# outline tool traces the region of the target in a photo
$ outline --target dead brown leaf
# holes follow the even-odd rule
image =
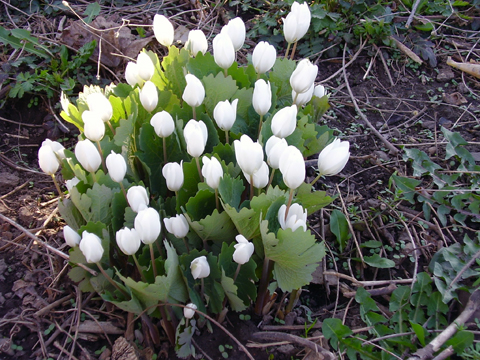
[[[62,32],[61,40],[66,44],[76,49],[78,49],[87,43],[93,40],[97,40],[97,47],[92,55],[93,59],[97,60],[99,55],[99,47],[101,44],[101,63],[109,67],[115,68],[124,63],[126,58],[136,58],[139,52],[152,40],[153,36],[138,39],[133,35],[128,27],[122,27],[121,21],[118,21],[115,16],[107,17],[99,16],[88,26],[80,20],[72,22],[71,25]]]
[[[458,92],[456,92],[451,94],[443,93],[442,96],[443,100],[447,103],[453,105],[460,105],[468,103],[468,102],[464,97],[463,95]]]

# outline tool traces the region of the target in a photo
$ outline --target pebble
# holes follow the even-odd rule
[[[15,186],[19,183],[20,179],[18,176],[12,173],[8,172],[4,172],[0,173],[0,188],[14,187]]]
[[[446,67],[444,68],[440,68],[437,77],[436,76],[437,81],[442,82],[446,82],[454,78],[455,76],[454,72],[453,71],[450,67]]]

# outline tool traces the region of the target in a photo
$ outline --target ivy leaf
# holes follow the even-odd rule
[[[325,248],[323,243],[316,243],[315,237],[309,232],[304,231],[301,227],[294,232],[289,229],[278,229],[277,237],[272,233],[267,233],[268,225],[268,221],[262,221],[260,228],[266,257],[275,262],[274,265],[274,276],[278,283],[278,286],[284,291],[291,291],[299,288],[311,282],[312,278],[312,274],[325,254]]]
[[[412,178],[403,177],[395,175],[390,176],[394,180],[396,187],[402,191],[401,195],[403,195],[403,198],[408,201],[412,204],[415,204],[414,195],[415,197],[416,191],[416,187],[421,184],[421,180],[412,179]]]
[[[352,334],[352,332],[348,326],[342,324],[342,320],[335,318],[328,318],[323,321],[322,326],[322,332],[326,339],[330,341],[331,346],[336,350],[338,350],[338,345],[339,339],[342,339]]]

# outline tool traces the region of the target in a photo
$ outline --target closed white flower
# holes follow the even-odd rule
[[[212,156],[211,159],[205,156],[202,159],[203,165],[201,171],[207,185],[214,189],[218,188],[220,181],[223,177],[223,169],[218,159]]]
[[[195,310],[197,310],[197,306],[193,303],[188,303],[183,310],[184,317],[187,319],[191,319],[195,314]]]
[[[213,43],[213,49],[214,59],[216,64],[223,69],[228,69],[232,65],[235,60],[235,51],[234,46],[229,35],[224,33],[220,33],[214,38]]]
[[[205,91],[204,87],[202,83],[195,75],[191,74],[187,74],[185,77],[186,82],[186,86],[182,95],[182,99],[192,108],[200,106],[202,104],[205,97]]]
[[[288,146],[283,152],[279,164],[279,168],[283,176],[283,180],[286,185],[291,189],[295,189],[299,187],[304,181],[306,172],[305,168],[305,164],[303,156],[299,149],[294,146]]]
[[[50,145],[46,144],[40,147],[38,154],[39,165],[43,172],[49,175],[55,174],[58,169],[60,165],[59,161],[54,151]]]
[[[274,169],[278,169],[281,157],[284,150],[288,147],[288,143],[284,138],[280,138],[275,136],[271,136],[267,141],[265,146],[265,150],[267,157],[267,161],[270,166]]]
[[[84,231],[82,234],[82,238],[80,242],[79,247],[85,258],[88,263],[98,263],[101,259],[103,255],[104,250],[101,243],[101,239],[95,234]]]
[[[166,228],[168,232],[172,234],[177,238],[183,238],[188,234],[189,230],[189,226],[188,222],[183,214],[178,214],[174,217],[168,218],[164,218],[164,223]]]
[[[277,56],[276,50],[274,46],[269,44],[268,42],[263,41],[258,43],[254,49],[252,56],[252,62],[257,74],[261,74],[265,73],[271,69],[275,63]]]
[[[150,81],[146,81],[143,87],[140,91],[139,97],[143,107],[149,112],[152,112],[156,107],[158,103],[158,92],[156,87],[154,83]]]
[[[127,170],[127,166],[126,162],[124,158],[121,154],[117,154],[112,151],[106,158],[106,166],[108,170],[109,175],[113,181],[118,183],[122,182],[125,176]]]
[[[82,119],[84,123],[84,134],[90,141],[97,142],[104,138],[105,130],[105,125],[101,118],[99,113],[92,111],[87,110],[82,113]]]
[[[184,132],[184,136],[187,146],[187,151],[189,155],[195,158],[199,157],[204,152],[208,137],[208,131],[206,126],[203,121],[197,121],[192,119],[185,125]]]
[[[65,225],[63,229],[64,238],[67,245],[71,247],[75,247],[78,246],[81,240],[81,236],[74,230],[69,226]]]
[[[138,67],[137,63],[130,61],[127,64],[125,72],[125,78],[128,84],[133,87],[138,84],[140,86],[144,85],[144,81],[140,76],[138,72]]]
[[[248,135],[242,135],[240,140],[235,140],[234,143],[235,156],[238,164],[242,171],[250,176],[260,169],[263,163],[264,156],[262,147],[258,142],[253,142]]]
[[[298,94],[302,93],[307,92],[314,83],[315,80],[318,73],[318,69],[317,65],[312,64],[309,59],[303,59],[298,63],[296,68],[293,72],[290,78],[290,84],[293,90]]]
[[[233,45],[235,51],[241,49],[244,43],[246,35],[246,30],[245,25],[242,19],[238,17],[229,20],[228,24],[222,28],[221,32],[228,35]]]
[[[317,98],[322,98],[324,96],[328,94],[327,91],[323,85],[318,85],[314,87],[314,96],[319,97]]]
[[[257,114],[262,116],[266,114],[269,110],[271,106],[271,101],[272,95],[271,90],[270,83],[262,79],[258,79],[255,83],[252,100],[252,104]]]
[[[86,100],[89,110],[94,112],[99,115],[103,122],[107,122],[112,118],[113,114],[113,108],[110,102],[103,93],[92,93],[87,96]]]
[[[328,145],[323,149],[319,155],[318,160],[318,165],[319,173],[324,176],[332,176],[338,174],[345,166],[349,159],[350,154],[349,149],[349,141],[341,141],[337,137],[332,143]]]
[[[140,239],[143,243],[148,245],[152,244],[156,241],[160,234],[161,230],[161,225],[159,213],[155,209],[151,208],[147,208],[138,212],[137,216],[135,218],[134,223],[134,227]]]
[[[190,55],[195,57],[200,51],[203,54],[205,54],[208,48],[208,43],[205,35],[202,30],[191,30],[188,35],[188,37],[187,41],[185,45],[186,49],[189,51]]]
[[[174,28],[171,22],[163,15],[155,14],[153,22],[153,27],[154,35],[158,42],[163,45],[168,47],[172,45],[174,40]]]
[[[148,195],[146,189],[142,186],[133,186],[128,189],[127,194],[127,200],[129,204],[133,211],[137,213],[142,210],[148,207],[149,202]]]
[[[283,21],[284,23],[284,35],[287,43],[293,43],[301,39],[306,33],[310,25],[311,19],[311,15],[310,10],[307,3],[299,4],[298,2],[294,2],[292,5],[291,11]]]
[[[234,246],[235,250],[233,254],[233,259],[237,264],[241,264],[242,265],[248,262],[254,251],[254,247],[253,243],[248,241],[243,235],[240,234],[236,236],[237,245],[236,243]]]
[[[269,180],[269,169],[267,163],[263,161],[261,166],[253,175],[253,186],[258,189],[262,189],[263,188],[268,184]],[[246,179],[249,184],[250,184],[250,177],[247,173],[243,172]]]
[[[236,119],[236,113],[237,109],[238,99],[234,99],[231,103],[227,100],[223,101],[219,101],[215,107],[213,112],[213,116],[219,128],[224,131],[229,131],[232,127]]]
[[[191,262],[191,266],[190,267],[193,278],[196,279],[208,277],[210,273],[210,267],[208,263],[207,259],[205,256],[201,256],[197,258],[196,258]]]
[[[96,172],[101,164],[102,160],[99,152],[95,145],[88,139],[80,141],[76,144],[74,153],[77,159],[85,170],[89,172]]]
[[[273,134],[278,137],[283,138],[287,137],[293,133],[296,127],[297,121],[296,117],[297,117],[297,105],[291,105],[293,106],[283,108],[276,113],[273,117],[271,123],[271,129]]]
[[[140,52],[137,57],[137,73],[140,78],[144,81],[149,81],[152,77],[154,73],[154,65],[150,57],[144,52]]]
[[[141,244],[140,238],[136,230],[125,227],[125,228],[121,229],[116,232],[116,240],[117,244],[122,252],[126,255],[134,255],[138,251]]]
[[[183,164],[183,160],[179,163],[181,164],[173,162],[165,164],[162,170],[162,174],[166,180],[167,188],[171,191],[175,192],[181,189],[183,185],[184,181]]]
[[[165,111],[161,111],[153,115],[149,123],[153,126],[156,133],[159,137],[164,138],[169,136],[173,133],[175,126],[174,121],[172,117],[169,113]]]

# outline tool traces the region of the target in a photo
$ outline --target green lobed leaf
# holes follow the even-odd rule
[[[290,79],[291,75],[295,69],[296,64],[293,60],[277,58],[272,70],[269,75],[270,82],[274,84],[277,88],[276,94],[279,98],[283,97],[287,97],[291,100],[291,92]]]
[[[215,62],[214,57],[209,51],[204,54],[203,55],[200,51],[194,58],[190,58],[186,66],[188,72],[194,75],[201,80],[204,77],[212,74],[214,76],[219,73],[223,71]]]
[[[425,347],[425,336],[426,332],[424,328],[419,324],[412,321],[410,321],[410,323],[422,347]]]
[[[218,191],[219,195],[222,200],[222,202],[238,210],[242,198],[241,198],[245,188],[243,180],[238,177],[233,178],[228,174],[224,174],[223,178],[221,179],[219,184]]]
[[[247,307],[242,300],[237,294],[238,288],[235,284],[233,278],[227,277],[225,273],[224,269],[222,269],[222,273],[221,284],[226,296],[227,296],[230,306],[233,310],[239,312],[244,311]]]
[[[466,348],[473,344],[474,338],[474,334],[470,331],[464,330],[460,330],[451,338],[445,342],[445,346],[453,346],[453,348],[455,352],[455,354],[459,354],[463,352]]]
[[[334,199],[329,196],[327,196],[325,191],[312,191],[312,186],[306,183],[302,183],[297,190],[296,199],[297,202],[301,203],[303,207],[307,210],[308,215],[312,214],[324,207],[330,204]]]
[[[342,324],[342,320],[335,318],[326,318],[322,324],[322,332],[326,339],[330,341],[330,345],[336,350],[340,349],[339,348],[339,339],[342,339],[352,334],[352,332],[348,326]]]
[[[190,59],[189,53],[184,49],[180,50],[174,46],[169,46],[169,54],[163,58],[161,65],[164,70],[164,76],[161,78],[164,82],[167,89],[172,91],[179,98],[181,97],[186,86],[186,82],[184,74],[183,69],[186,65]],[[160,85],[159,87],[157,84],[160,90],[164,90],[164,87]]]
[[[325,248],[323,243],[316,243],[315,237],[309,232],[304,231],[301,227],[294,232],[289,229],[279,229],[276,237],[271,233],[267,233],[268,225],[268,221],[262,221],[260,226],[263,244],[265,251],[265,256],[274,262],[274,276],[278,283],[278,286],[284,291],[290,291],[298,289],[307,284],[312,280],[312,274],[325,255]]]
[[[102,299],[115,305],[116,306],[120,309],[133,314],[140,315],[143,311],[144,310],[140,302],[134,294],[130,292],[131,299],[129,300],[120,301],[116,300],[115,299],[111,294],[110,292],[106,291],[101,295]]]
[[[83,225],[85,224],[85,221],[81,214],[74,204],[70,199],[64,199],[58,202],[58,208],[60,213],[62,217],[72,229],[77,230]]]
[[[204,85],[205,89],[205,98],[204,103],[206,110],[207,114],[212,115],[215,107],[219,101],[223,101],[229,99],[231,99],[238,89],[235,80],[233,80],[231,76],[225,77],[224,72],[220,72],[215,76],[211,74],[201,79]]]
[[[176,343],[175,347],[176,355],[180,358],[190,358],[191,356],[195,357],[195,348],[192,343],[192,340],[195,333],[196,327],[196,320],[192,318],[189,322],[190,326],[186,327],[186,322],[185,318],[182,318],[176,330]]]
[[[226,212],[219,213],[215,208],[212,214],[205,217],[197,221],[191,221],[190,226],[203,240],[209,240],[215,242],[224,242],[228,243],[232,242],[238,233],[235,226]]]
[[[414,195],[415,197],[416,191],[416,187],[420,185],[422,181],[411,178],[403,177],[395,175],[393,175],[390,177],[394,180],[396,187],[398,187],[402,192],[401,194],[405,200],[409,201],[411,204],[415,204]]]
[[[242,265],[234,284],[239,287],[236,294],[241,299],[245,305],[249,305],[251,301],[255,301],[257,294],[257,289],[255,282],[258,280],[256,276],[255,271],[257,266],[254,260],[251,257],[248,262]],[[220,268],[222,269],[229,278],[233,278],[237,269],[238,264],[233,261],[233,254],[235,250],[234,246],[237,242],[227,245],[226,243],[222,244],[221,252],[218,259]]]
[[[188,201],[185,205],[186,210],[190,217],[194,221],[199,221],[204,218],[213,213],[214,210],[216,210],[215,198],[215,194],[209,189],[200,190],[192,197]]]

